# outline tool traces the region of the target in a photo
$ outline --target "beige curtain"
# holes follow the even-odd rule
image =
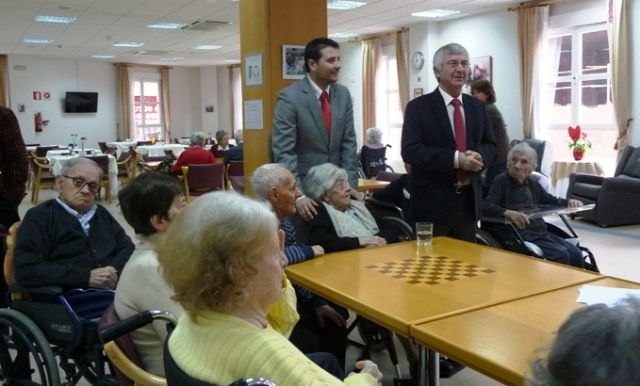
[[[521,7],[517,10],[518,14],[518,37],[520,60],[521,90],[521,105],[523,117],[523,133],[525,138],[531,138],[533,134],[532,131],[534,120],[534,79],[536,71],[537,52],[542,30],[541,28],[540,11],[538,7]]]
[[[119,118],[118,139],[122,140],[126,138],[135,138],[131,131],[131,95],[128,71],[128,65],[124,63],[116,63],[117,70],[118,92]]]
[[[161,95],[163,115],[164,131],[164,137],[166,142],[168,143],[172,142],[173,138],[171,132],[170,96],[169,88],[170,86],[170,67],[161,67],[160,71],[161,73],[161,85],[162,89],[161,91],[162,95]]]
[[[8,60],[7,55],[0,55],[0,106],[9,107],[8,98],[8,93],[7,70]]]
[[[629,75],[631,71],[629,64],[629,44],[628,27],[626,6],[627,0],[609,0],[609,16],[608,20],[609,32],[609,47],[613,103],[616,122],[618,129],[618,136],[614,148],[619,150],[618,157],[620,157],[622,151],[627,144],[629,139],[632,119],[631,114],[630,98],[631,92],[630,88]]]
[[[409,90],[409,76],[408,61],[407,57],[408,53],[407,46],[407,41],[408,31],[398,31],[396,35],[396,57],[399,87],[399,93],[402,113],[404,113],[405,108],[410,99]]]
[[[365,138],[366,129],[372,127],[376,127],[376,108],[375,110],[376,100],[375,95],[376,93],[375,88],[376,74],[380,49],[380,40],[377,36],[362,41],[362,52],[363,58],[362,63],[363,105],[363,138]]]

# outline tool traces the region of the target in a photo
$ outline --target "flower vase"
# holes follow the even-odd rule
[[[582,159],[584,155],[584,151],[576,150],[574,150],[573,153],[574,160],[578,161],[582,160]]]

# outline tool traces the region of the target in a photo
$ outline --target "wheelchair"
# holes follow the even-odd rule
[[[495,247],[522,254],[542,259],[545,258],[542,250],[535,244],[524,240],[516,226],[512,223],[502,218],[491,218],[483,217],[480,222],[480,226],[476,233],[476,241],[478,244]],[[558,207],[545,207],[543,206],[535,211],[534,216],[539,217],[546,215],[558,215],[564,224],[565,229],[553,224],[546,222],[547,231],[560,237],[574,244],[582,253],[584,261],[584,268],[594,272],[600,272],[594,254],[587,247],[580,245],[580,239],[567,218],[568,213],[557,213]],[[571,208],[565,211],[571,211]]]
[[[361,174],[360,178],[371,178],[376,177],[379,172],[386,171],[395,172],[390,166],[386,164],[386,148],[392,146],[386,145],[385,147],[377,148],[371,148],[363,145],[359,153],[359,173]]]
[[[13,259],[14,237],[20,223],[15,223],[6,239],[7,249],[4,267],[5,277],[9,286],[8,297],[9,308],[0,310],[0,383],[6,385],[73,386],[83,378],[93,385],[117,385],[114,378],[108,375],[105,367],[106,363],[97,331],[97,321],[103,311],[113,300],[114,292],[106,290],[73,290],[65,292],[59,287],[21,287],[13,280]]]

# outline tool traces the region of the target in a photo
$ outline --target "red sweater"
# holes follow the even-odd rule
[[[211,152],[203,148],[198,146],[193,146],[195,147],[188,148],[183,151],[174,165],[173,168],[174,173],[182,176],[182,166],[187,166],[191,164],[215,164],[215,158]]]

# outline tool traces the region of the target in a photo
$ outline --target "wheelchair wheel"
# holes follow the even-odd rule
[[[57,363],[49,343],[39,328],[25,315],[15,310],[9,309],[0,309],[0,384],[11,386],[29,385],[60,386],[60,379]]]
[[[501,244],[493,235],[486,231],[481,229],[477,229],[476,232],[476,236],[475,236],[477,244],[498,248],[503,248]]]

